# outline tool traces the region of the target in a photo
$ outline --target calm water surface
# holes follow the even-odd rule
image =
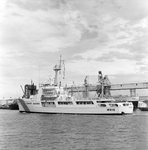
[[[50,115],[46,114],[32,114],[20,113],[15,110],[0,110],[0,150],[148,150],[148,112],[143,112],[137,111],[132,115],[116,116],[88,115],[74,115],[54,114]]]

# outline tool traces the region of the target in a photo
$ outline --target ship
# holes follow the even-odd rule
[[[148,111],[148,100],[142,100],[144,101],[139,101],[138,104],[138,108],[142,111]]]
[[[44,84],[40,84],[39,88],[37,90],[37,86],[33,84],[35,83],[27,84],[25,86],[23,92],[24,94],[22,98],[18,99],[19,112],[34,113],[58,114],[68,114],[89,115],[115,115],[132,114],[133,112],[133,106],[132,102],[117,102],[112,98],[107,98],[103,97],[103,91],[101,95],[102,96],[93,99],[88,97],[82,98],[76,98],[75,96],[71,95],[69,91],[61,85],[61,82],[58,83],[58,72],[61,71],[62,66],[61,68],[62,61],[60,56],[60,62],[59,64],[54,66],[53,70],[55,71],[54,83],[53,84],[49,83]],[[103,79],[102,81],[102,89],[103,87]]]
[[[0,109],[9,109],[8,102],[8,100],[2,99],[0,99]]]
[[[8,104],[9,108],[9,109],[14,110],[18,110],[19,109],[18,106],[17,99],[14,99],[13,102],[12,102]]]
[[[9,109],[9,106],[5,104],[0,104],[0,109]]]

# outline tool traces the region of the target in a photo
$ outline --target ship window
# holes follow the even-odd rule
[[[102,101],[97,101],[97,103],[105,103]]]
[[[74,103],[70,102],[58,102],[59,105],[72,105]]]
[[[31,103],[27,102],[29,103],[25,103],[28,104],[33,104]]]
[[[57,97],[46,96],[48,95],[44,96],[46,95],[42,95],[41,98],[41,100],[55,100],[56,98]]]
[[[109,106],[114,107],[118,107],[118,104],[109,104]]]
[[[98,104],[98,106],[102,107],[106,107],[106,104]]]
[[[32,103],[35,105],[39,105],[41,103]]]
[[[107,111],[115,111],[115,109],[107,109]]]
[[[79,105],[92,105],[95,104],[91,101],[77,101],[76,104]]]
[[[52,102],[49,102],[49,105],[54,105],[56,103]]]
[[[54,89],[43,89],[43,97],[57,97],[58,95],[57,96],[57,91]]]
[[[47,93],[47,95],[51,95],[55,94],[56,90],[54,89],[43,89],[43,93],[46,95]]]
[[[92,101],[88,101],[87,104],[93,104],[93,102]]]
[[[123,104],[123,106],[129,106],[129,104]]]
[[[97,103],[107,103],[111,101],[109,101],[97,101]]]

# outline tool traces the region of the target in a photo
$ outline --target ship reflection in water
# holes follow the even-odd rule
[[[18,150],[23,149],[40,150],[44,149],[71,150],[81,150],[79,149],[88,150],[93,150],[95,149],[100,150],[104,149],[109,150],[126,150],[147,150],[148,148],[148,112],[137,111],[132,114],[134,115],[114,116],[109,115],[107,116],[97,115],[93,116],[85,115],[67,115],[55,114],[51,115],[41,114],[34,114],[20,113],[16,110],[17,111],[5,110],[0,110],[0,136],[1,134],[0,143],[0,149],[13,149]]]

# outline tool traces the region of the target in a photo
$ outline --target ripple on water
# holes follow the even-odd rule
[[[132,115],[116,116],[112,116],[90,115],[68,115],[56,114],[52,115],[42,114],[33,114],[19,113],[18,111],[8,110],[0,110],[0,149],[20,150],[43,150],[41,149],[48,150],[82,150],[126,150],[140,150],[138,149],[147,150],[148,148],[148,112],[142,113],[144,112],[136,112]]]

